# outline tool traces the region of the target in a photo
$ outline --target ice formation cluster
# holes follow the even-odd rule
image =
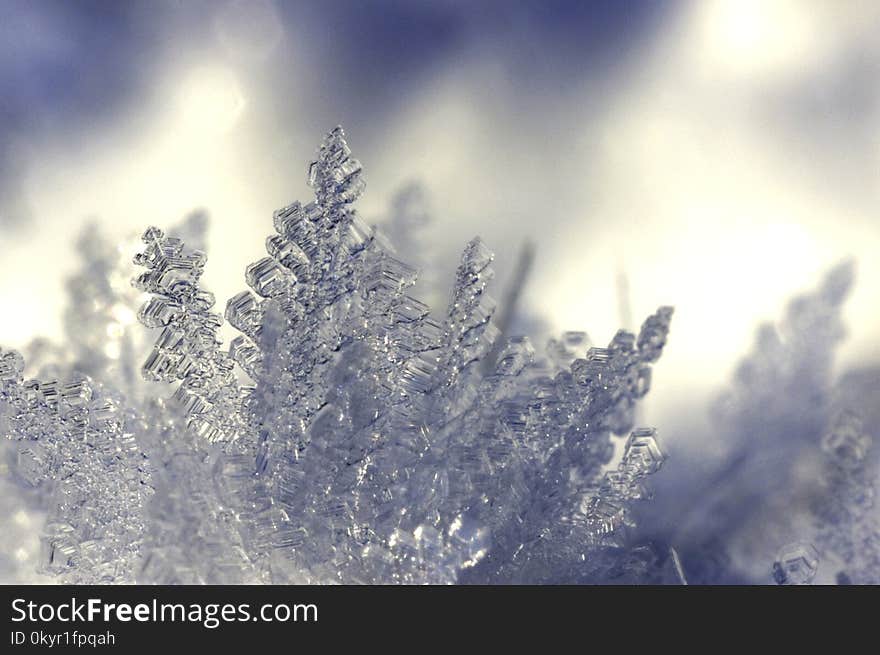
[[[653,429],[634,427],[634,408],[651,386],[651,368],[665,345],[673,310],[664,306],[647,319],[637,335],[620,330],[607,347],[591,347],[584,333],[567,333],[537,353],[526,338],[501,336],[493,323],[494,303],[488,294],[493,254],[476,238],[462,253],[447,311],[436,314],[409,293],[418,275],[352,208],[365,184],[340,127],[327,135],[307,173],[315,199],[276,210],[266,256],[246,268],[247,289],[228,300],[222,317],[200,280],[206,264],[199,224],[188,223],[175,233],[149,227],[134,261],[142,271],[128,287],[117,251],[88,232],[79,247],[88,265],[67,315],[71,352],[55,353],[48,345],[28,353],[39,379],[24,379],[24,359],[14,351],[0,351],[0,432],[11,439],[4,453],[22,512],[43,523],[38,569],[64,582],[139,583],[504,583],[683,582],[677,553],[662,545],[633,541],[634,506],[650,495],[645,482],[666,459]],[[225,349],[218,333],[224,319],[239,333]],[[149,295],[136,317],[145,328],[133,324],[138,292]],[[144,354],[147,333],[155,345]]]
[[[690,584],[876,584],[880,583],[880,519],[874,497],[879,459],[873,441],[877,438],[880,391],[880,370],[868,363],[837,376],[833,370],[835,352],[845,335],[841,309],[853,283],[854,263],[845,261],[828,272],[816,290],[793,297],[779,323],[759,326],[753,349],[739,363],[733,381],[710,412],[711,430],[695,430],[693,437],[700,447],[679,451],[656,484],[656,502],[639,519],[643,531],[676,545]]]

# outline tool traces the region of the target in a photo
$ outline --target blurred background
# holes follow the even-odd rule
[[[878,361],[880,268],[880,4],[872,0],[603,0],[587,1],[400,0],[98,1],[0,0],[0,303],[0,345],[19,348],[37,335],[60,339],[65,279],[78,267],[72,244],[89,219],[120,239],[151,224],[168,227],[196,208],[211,215],[206,282],[221,300],[243,288],[243,267],[261,256],[273,209],[309,195],[305,170],[325,131],[342,123],[369,185],[357,208],[371,223],[389,224],[400,190],[415,186],[429,221],[421,231],[421,252],[400,256],[427,267],[441,289],[448,286],[462,246],[478,234],[496,251],[496,297],[510,284],[523,243],[534,244],[534,259],[513,325],[543,334],[584,329],[601,346],[622,326],[634,328],[661,303],[676,306],[671,341],[656,371],[642,417],[659,428],[673,454],[712,429],[709,407],[751,345],[757,324],[780,317],[791,295],[817,286],[824,272],[846,257],[857,261],[855,288],[843,311],[848,334],[833,363],[838,372]]]

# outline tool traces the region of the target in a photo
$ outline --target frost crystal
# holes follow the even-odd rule
[[[874,507],[875,483],[876,475],[866,466],[873,439],[865,431],[860,417],[852,411],[842,411],[834,420],[821,441],[823,458],[820,473],[820,491],[811,506],[815,527],[815,541],[826,559],[840,567],[837,578],[851,584],[880,584],[880,526],[877,522],[876,513],[871,511]]]
[[[48,517],[42,538],[41,568],[68,582],[124,582],[132,579],[145,526],[143,510],[149,496],[149,465],[134,436],[132,417],[125,412],[120,400],[85,378],[77,378],[64,382],[53,380],[42,382],[22,380],[23,360],[16,352],[1,352],[0,357],[0,424],[7,435],[19,442],[17,470],[27,483],[36,486],[46,482],[51,484]]]
[[[801,585],[810,583],[815,576],[819,563],[819,557],[813,545],[802,543],[794,543],[783,547],[778,554],[773,566],[773,577],[779,585]]]
[[[206,254],[153,226],[144,232],[135,287],[149,296],[136,317],[157,335],[141,371],[146,380],[176,385],[168,400],[152,399],[119,376],[108,376],[97,344],[84,344],[82,365],[70,368],[70,381],[23,381],[21,357],[11,352],[0,354],[0,427],[17,442],[18,473],[34,485],[53,480],[41,567],[66,581],[408,583],[501,582],[683,581],[675,551],[632,543],[633,503],[651,497],[646,481],[666,459],[653,429],[633,429],[635,403],[650,390],[650,371],[666,342],[672,310],[664,307],[646,320],[638,336],[621,330],[607,347],[590,347],[584,333],[569,333],[539,356],[525,337],[502,338],[493,322],[495,304],[488,293],[493,255],[478,237],[464,248],[446,313],[432,316],[427,305],[409,295],[418,275],[351,208],[365,186],[359,166],[338,127],[328,134],[307,174],[315,199],[277,210],[264,256],[245,269],[248,290],[231,297],[222,316],[214,311],[214,296],[200,285]],[[115,286],[92,289],[112,316],[123,315],[122,295]],[[240,334],[224,349],[217,334],[224,317]],[[615,437],[628,436],[621,460],[611,469]],[[88,258],[103,260],[90,234],[83,242]],[[136,347],[104,348],[114,363]],[[93,380],[72,373],[86,368]],[[71,322],[92,320],[77,313]]]
[[[774,580],[781,584],[843,581],[862,584],[880,580],[880,539],[873,502],[876,462],[871,435],[860,418],[875,411],[877,401],[866,384],[854,391],[853,382],[870,376],[871,370],[860,371],[860,378],[845,373],[846,389],[832,376],[835,348],[843,338],[842,306],[853,280],[854,266],[848,261],[831,269],[817,289],[793,298],[779,324],[760,326],[752,352],[739,364],[734,382],[719,402],[713,415],[713,433],[705,436],[703,459],[676,457],[674,475],[667,475],[657,492],[661,501],[642,522],[643,528],[677,545],[691,583],[765,583]],[[720,464],[713,469],[706,465],[710,448]],[[664,534],[658,526],[674,526],[674,535]]]

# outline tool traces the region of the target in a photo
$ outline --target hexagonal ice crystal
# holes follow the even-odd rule
[[[819,555],[815,548],[810,544],[802,542],[796,542],[782,547],[777,554],[773,567],[773,577],[777,584],[784,585],[802,585],[809,584],[815,576],[819,563]]]

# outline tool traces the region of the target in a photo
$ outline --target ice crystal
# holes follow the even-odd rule
[[[4,433],[19,442],[17,471],[31,486],[50,481],[52,487],[46,525],[42,537],[41,567],[69,582],[115,582],[131,580],[139,554],[139,546],[144,530],[143,510],[149,495],[149,465],[133,434],[133,417],[126,412],[119,398],[83,377],[69,380],[27,381],[22,380],[23,360],[16,352],[1,352],[0,357],[0,422]]]
[[[33,484],[52,480],[41,568],[65,581],[434,583],[493,582],[683,581],[676,553],[666,547],[632,542],[633,503],[651,497],[646,481],[666,459],[653,429],[634,427],[634,404],[649,391],[651,367],[666,344],[672,310],[664,307],[647,319],[638,335],[620,331],[607,347],[590,347],[584,333],[570,333],[538,355],[526,338],[501,336],[493,320],[496,305],[488,293],[493,255],[479,238],[463,251],[446,313],[435,313],[410,294],[418,276],[352,208],[364,187],[360,163],[352,155],[340,127],[328,133],[307,175],[315,199],[278,209],[265,256],[246,268],[248,290],[231,297],[221,318],[212,295],[200,283],[207,255],[177,235],[151,227],[143,235],[135,287],[149,296],[136,317],[157,335],[141,371],[146,380],[175,385],[166,400],[133,391],[125,376],[107,372],[136,349],[123,342],[83,342],[65,381],[24,381],[22,359],[12,351],[0,354],[0,427],[17,442],[17,473]],[[122,316],[128,308],[117,285],[101,286],[114,274],[104,271],[81,293],[98,295],[99,318],[87,316],[80,294],[69,319],[76,323]],[[225,349],[217,333],[224,318],[240,333]],[[621,459],[610,469],[615,437],[627,437]],[[91,260],[106,260],[88,236],[82,245]],[[128,340],[128,331],[109,331]]]
[[[406,256],[408,263],[417,268],[419,275],[410,295],[418,294],[433,311],[442,310],[441,306],[446,300],[447,290],[441,281],[439,270],[443,264],[440,250],[429,236],[429,231],[434,221],[429,193],[425,185],[419,182],[412,181],[402,185],[391,197],[388,208],[376,229],[376,235],[387,239],[394,252],[390,254],[402,253]]]
[[[842,411],[835,417],[821,441],[822,459],[820,469],[820,487],[810,507],[814,523],[814,541],[827,565],[840,567],[835,579],[852,584],[880,584],[880,525],[873,511],[876,475],[867,465],[873,439],[865,430],[861,418],[853,411]]]
[[[773,576],[777,583],[783,585],[800,585],[807,584],[813,580],[819,564],[819,557],[817,552],[811,544],[799,543],[794,543],[781,548],[773,565]]]
[[[870,397],[868,385],[842,387],[833,377],[834,349],[843,339],[842,306],[853,280],[854,266],[846,261],[828,272],[816,290],[794,297],[778,325],[765,324],[758,329],[754,347],[737,368],[735,379],[712,413],[714,434],[706,435],[698,467],[694,455],[677,458],[675,475],[666,476],[658,494],[662,501],[646,519],[652,536],[667,539],[679,547],[690,581],[701,583],[766,583],[772,580],[782,584],[845,581],[863,584],[880,578],[880,538],[873,498],[876,469],[871,436],[859,415],[875,410],[876,397]],[[843,374],[841,381],[853,380],[851,374]]]

